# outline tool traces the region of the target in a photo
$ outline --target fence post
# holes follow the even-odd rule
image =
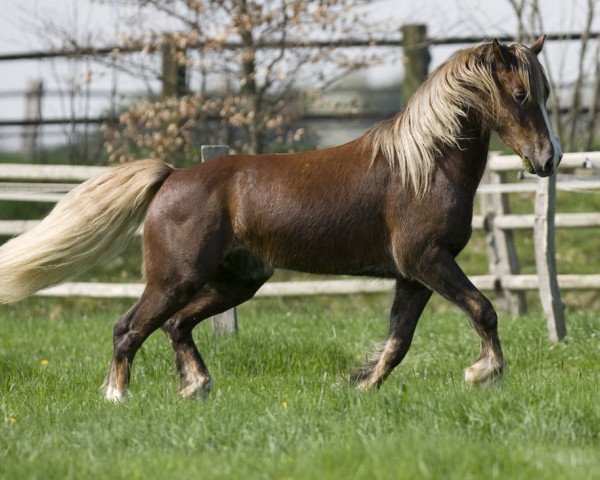
[[[526,313],[526,300],[525,293],[521,291],[512,291],[502,286],[501,280],[503,275],[516,275],[520,273],[520,268],[512,231],[501,229],[495,226],[494,217],[510,213],[507,195],[500,193],[490,193],[481,195],[481,210],[484,217],[484,228],[488,253],[488,261],[490,273],[500,280],[495,287],[496,298],[501,301],[498,304],[499,309],[509,312],[514,318]],[[486,169],[482,183],[493,184],[502,184],[505,180],[503,173]]]
[[[566,326],[564,316],[564,306],[561,300],[557,276],[555,253],[555,216],[556,194],[556,174],[549,177],[539,179],[535,202],[534,239],[536,265],[539,283],[540,298],[543,310],[546,316],[549,336],[550,341],[555,342],[563,338],[566,334]]]
[[[236,309],[234,308],[213,317],[213,334],[219,334],[227,332],[234,332],[238,330]],[[201,148],[201,158],[203,162],[208,161],[214,158],[226,155],[229,153],[229,147],[225,145],[203,145]]]
[[[403,106],[406,106],[410,98],[427,76],[429,64],[431,59],[428,48],[427,41],[427,26],[423,24],[408,24],[401,27],[404,73],[402,88]]]
[[[171,34],[166,34],[163,36],[162,49],[162,93],[163,97],[172,96],[183,96],[187,91],[187,72],[185,62],[181,62],[181,55],[185,56],[185,51],[178,49]]]
[[[28,81],[25,102],[25,120],[37,121],[41,120],[42,114],[41,108],[43,92],[43,81],[39,79]],[[36,124],[22,126],[22,155],[24,159],[31,159],[36,155],[38,144],[38,135],[40,126]]]

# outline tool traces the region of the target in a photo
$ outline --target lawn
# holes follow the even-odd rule
[[[420,322],[413,346],[406,359],[379,391],[360,393],[340,384],[344,374],[365,356],[372,342],[384,338],[389,296],[253,300],[239,310],[241,332],[213,339],[208,323],[197,328],[197,340],[216,382],[211,396],[204,400],[183,400],[175,395],[177,384],[170,348],[160,332],[151,337],[140,352],[133,369],[132,395],[124,405],[105,403],[99,390],[110,357],[112,321],[128,306],[122,301],[58,300],[32,299],[0,309],[0,478],[203,478],[325,479],[478,478],[600,478],[600,324],[595,313],[569,312],[569,338],[557,346],[548,343],[543,315],[536,313],[515,320],[502,316],[499,327],[509,368],[501,388],[471,389],[464,385],[461,372],[477,354],[478,340],[465,317],[452,309],[429,308]]]
[[[112,323],[129,305],[122,300],[32,299],[14,305],[0,306],[0,478],[113,478],[211,478],[320,479],[484,478],[569,479],[600,478],[600,348],[599,293],[563,293],[567,305],[568,339],[558,345],[548,344],[545,322],[534,292],[529,295],[532,314],[516,319],[501,316],[500,327],[508,368],[502,388],[470,390],[462,380],[462,370],[477,356],[478,339],[464,316],[437,298],[425,313],[408,356],[379,392],[358,393],[343,384],[344,375],[365,357],[373,342],[385,338],[390,297],[385,295],[251,301],[239,309],[240,333],[213,339],[208,323],[197,328],[196,337],[214,378],[214,389],[209,399],[195,401],[179,399],[171,350],[161,333],[154,334],[139,353],[133,368],[132,397],[122,406],[105,403],[99,389],[110,360]],[[557,263],[561,273],[597,273],[600,268],[600,250],[596,248],[597,229],[559,230],[557,234]],[[81,280],[114,281],[140,281],[139,240],[122,256],[81,276]],[[469,274],[488,273],[484,234],[478,231],[459,260]],[[559,193],[558,211],[600,211],[600,194]],[[1,202],[0,219],[39,218],[50,206]],[[534,272],[531,231],[515,233],[524,274]],[[532,195],[513,195],[510,205],[516,213],[532,212]],[[275,280],[305,277],[278,271]]]

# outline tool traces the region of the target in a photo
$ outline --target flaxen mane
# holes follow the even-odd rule
[[[497,87],[493,73],[494,55],[491,43],[457,51],[448,61],[437,67],[409,101],[405,109],[393,118],[374,126],[365,133],[363,140],[372,150],[373,160],[380,152],[389,162],[391,167],[397,170],[405,184],[410,184],[418,195],[424,195],[428,190],[436,156],[441,155],[443,146],[458,146],[461,119],[472,109],[481,115],[483,127],[492,124],[501,100],[501,93]],[[544,89],[547,82],[542,67],[533,52],[521,45],[515,44],[510,47],[517,60],[515,70],[527,95],[525,101],[543,102]]]

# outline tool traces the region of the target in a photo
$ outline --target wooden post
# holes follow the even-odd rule
[[[25,120],[41,120],[42,113],[41,108],[43,92],[43,81],[38,79],[28,82],[25,101]],[[39,125],[23,125],[22,134],[22,155],[24,159],[29,160],[34,158],[38,149],[38,141]]]
[[[566,326],[564,316],[564,306],[561,301],[560,292],[558,284],[555,255],[555,216],[556,194],[556,174],[550,177],[539,179],[535,202],[534,241],[536,265],[539,283],[540,298],[543,310],[546,316],[550,341],[556,342],[566,336]]]
[[[495,224],[495,217],[510,213],[507,195],[500,193],[489,193],[481,195],[481,208],[484,219],[484,225],[488,254],[489,272],[500,279],[505,275],[517,275],[520,271],[519,261],[516,251],[512,230],[498,228]],[[510,290],[503,286],[500,281],[496,283],[495,290],[499,309],[509,312],[514,318],[526,313],[526,298],[524,292]],[[502,184],[505,180],[505,174],[487,169],[484,174],[482,183],[493,184]]]
[[[181,55],[185,56],[185,52],[177,48],[174,41],[173,36],[169,34],[163,35],[162,52],[162,93],[163,97],[172,96],[183,96],[187,91],[187,74],[185,62],[181,62]]]
[[[402,87],[403,105],[406,106],[410,98],[427,76],[429,64],[431,59],[427,43],[427,26],[423,24],[408,24],[401,27],[403,54],[404,78]]]
[[[213,317],[213,334],[219,334],[227,332],[234,332],[238,330],[237,321],[237,316],[236,309],[234,308]],[[201,148],[201,157],[203,162],[212,160],[212,159],[223,156],[228,155],[229,151],[229,147],[225,145],[203,145]]]

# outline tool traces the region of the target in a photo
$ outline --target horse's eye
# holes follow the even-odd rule
[[[521,91],[519,91],[514,94],[514,97],[518,104],[524,104],[527,96],[525,92]]]

